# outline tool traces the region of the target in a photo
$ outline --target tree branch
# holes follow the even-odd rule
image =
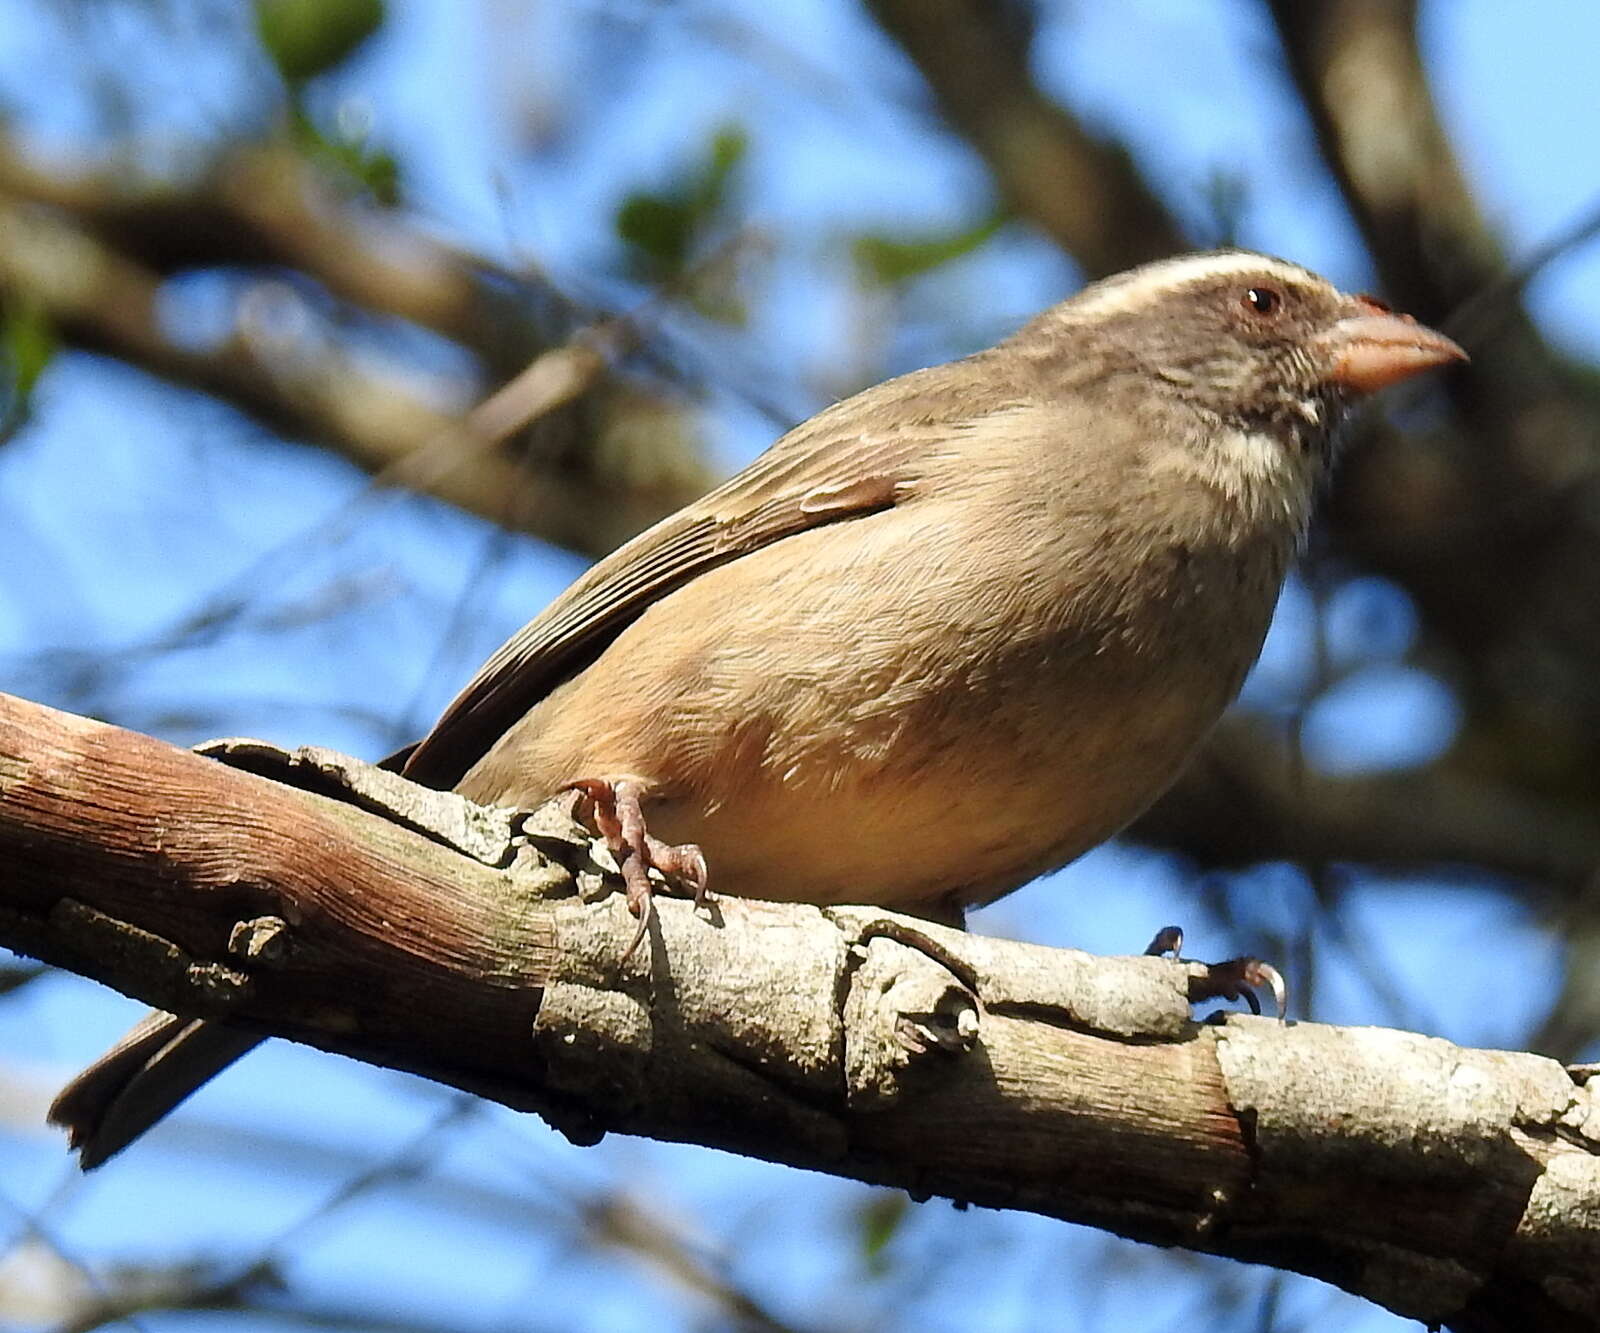
[[[1189,1020],[1186,967],[1152,958],[1109,959],[962,934],[872,909],[720,900],[708,920],[685,901],[663,901],[646,950],[622,960],[633,919],[595,871],[588,840],[549,808],[516,827],[508,817],[314,751],[285,764],[266,746],[235,747],[233,758],[319,788],[305,791],[90,721],[0,695],[0,941],[158,1004],[418,1072],[541,1113],[580,1140],[612,1130],[701,1143],[872,1182],[1077,1220],[1150,1242],[1206,1250],[1316,1275],[1413,1317],[1469,1330],[1600,1327],[1600,1123],[1588,1087],[1539,1056],[1468,1050],[1412,1034],[1233,1017],[1219,1026]]]
[[[1091,276],[1102,276],[1187,247],[1177,225],[1122,146],[1090,135],[1072,116],[1038,89],[1028,65],[1026,46],[1006,31],[1005,7],[982,0],[869,0],[867,8],[922,72],[945,115],[984,157],[1009,205],[1077,259]]]
[[[161,277],[207,267],[298,268],[350,304],[427,328],[469,349],[501,374],[509,374],[578,321],[578,316],[554,288],[507,271],[406,225],[395,213],[363,208],[331,187],[322,172],[285,144],[235,148],[188,182],[140,178],[132,173],[57,169],[32,160],[12,139],[0,134],[0,191],[66,213],[109,247]]]
[[[399,375],[379,374],[345,351],[328,323],[315,346],[277,344],[239,329],[212,346],[175,338],[158,315],[162,284],[175,273],[218,267],[300,272],[366,317],[401,319],[453,339],[477,356],[488,382],[497,383],[570,348],[579,321],[559,295],[341,198],[287,147],[241,150],[186,187],[85,173],[58,173],[33,163],[0,134],[0,293],[46,313],[70,345],[113,356],[236,406],[277,433],[330,447],[370,472],[387,473],[425,447],[434,455],[426,484],[406,475],[407,484],[500,524],[597,557],[706,490],[713,480],[673,408],[617,379],[599,357],[561,399],[506,425],[485,442],[496,446],[534,426],[529,448],[447,447],[482,431],[418,397]]]

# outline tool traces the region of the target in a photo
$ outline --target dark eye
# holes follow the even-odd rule
[[[1257,315],[1270,316],[1276,313],[1282,305],[1282,296],[1277,290],[1269,287],[1252,287],[1243,294],[1242,303]]]

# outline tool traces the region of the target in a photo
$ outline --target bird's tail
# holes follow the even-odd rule
[[[52,1104],[47,1118],[68,1131],[70,1146],[79,1151],[80,1166],[87,1171],[107,1160],[169,1113],[194,1091],[261,1041],[262,1036],[206,1020],[188,1019],[153,1010],[116,1044],[68,1083]]]

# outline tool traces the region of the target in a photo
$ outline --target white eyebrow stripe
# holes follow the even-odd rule
[[[1322,282],[1313,273],[1299,266],[1264,255],[1242,251],[1192,254],[1148,264],[1085,289],[1067,302],[1065,313],[1077,317],[1108,312],[1129,311],[1151,303],[1190,282],[1237,273],[1269,274],[1290,282]]]

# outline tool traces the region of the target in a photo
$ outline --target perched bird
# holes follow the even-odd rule
[[[618,853],[644,928],[650,865],[728,894],[824,903],[860,901],[948,920],[1078,856],[1126,826],[1167,788],[1236,695],[1259,650],[1347,406],[1369,392],[1465,355],[1451,340],[1289,262],[1229,250],[1163,260],[1092,285],[989,350],[879,384],[798,425],[734,478],[603,559],[496,653],[404,760],[408,777],[485,803],[532,807],[566,788],[582,791]],[[156,1014],[65,1090],[52,1110],[91,1166],[117,1150],[258,1037]]]

